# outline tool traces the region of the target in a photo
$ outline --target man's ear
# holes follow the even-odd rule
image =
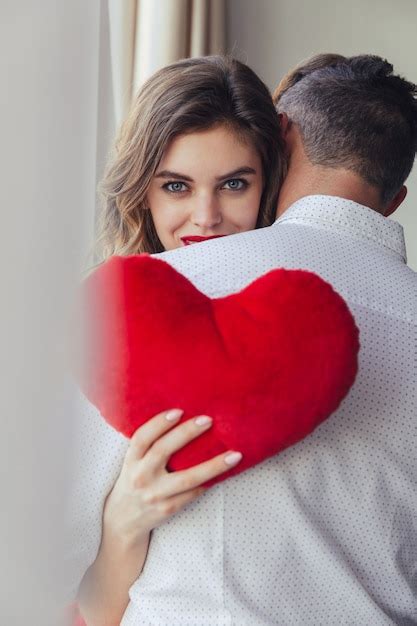
[[[406,196],[408,191],[407,187],[404,184],[389,205],[384,214],[385,217],[387,217],[394,213],[395,211],[400,205],[404,200]]]
[[[283,140],[284,144],[285,155],[288,160],[293,149],[294,141],[294,124],[285,112],[283,112],[278,114],[280,123],[281,131],[281,136]]]
[[[282,135],[282,136],[285,140],[286,135],[290,129],[291,125],[291,121],[289,120],[288,115],[284,112],[278,114]]]

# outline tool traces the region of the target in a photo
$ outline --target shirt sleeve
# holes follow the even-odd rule
[[[79,389],[74,388],[75,403],[73,439],[69,483],[69,492],[67,500],[67,513],[65,517],[65,557],[64,570],[66,599],[68,604],[74,601],[81,581],[86,571],[96,558],[101,541],[103,509],[106,497],[111,490],[120,472],[129,443],[128,439],[110,426],[101,415],[96,407],[89,402]]]

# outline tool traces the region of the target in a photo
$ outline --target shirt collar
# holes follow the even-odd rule
[[[326,229],[342,231],[356,238],[371,240],[395,252],[406,262],[406,250],[403,229],[400,224],[386,217],[367,207],[348,199],[333,196],[319,195],[311,195],[302,198],[289,207],[276,221],[274,226],[284,222],[303,223]]]

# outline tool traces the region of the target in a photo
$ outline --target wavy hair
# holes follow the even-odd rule
[[[256,227],[267,226],[274,221],[279,188],[284,174],[285,161],[278,116],[268,89],[258,76],[246,65],[233,58],[218,55],[185,59],[163,68],[150,77],[139,91],[116,139],[114,153],[99,187],[102,199],[94,250],[95,262],[99,263],[112,255],[129,255],[143,252],[156,253],[163,250],[146,203],[146,195],[152,179],[167,148],[172,140],[182,134],[205,130],[218,125],[226,125],[244,140],[251,143],[261,158],[264,184]]]

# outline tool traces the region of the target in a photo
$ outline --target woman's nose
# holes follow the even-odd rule
[[[193,224],[202,228],[209,229],[221,223],[222,219],[222,214],[218,199],[214,195],[205,196],[199,199],[195,198],[195,203],[191,215],[191,220]]]

